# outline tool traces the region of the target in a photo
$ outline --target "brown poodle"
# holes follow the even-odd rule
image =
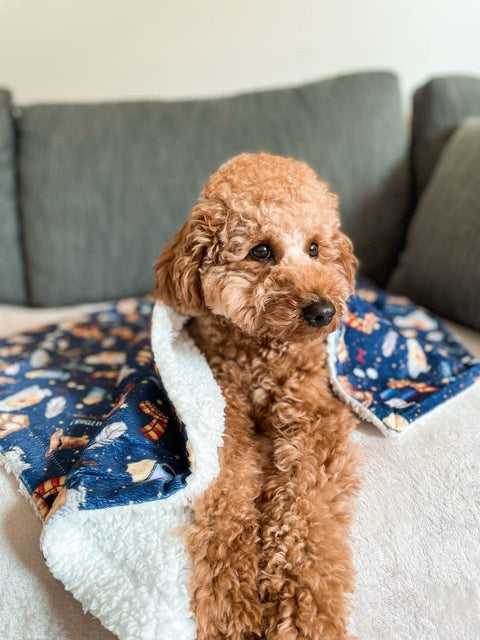
[[[187,329],[207,359],[226,400],[224,447],[220,451],[220,475],[194,504],[194,522],[187,532],[187,543],[192,562],[191,590],[199,640],[244,639],[292,640],[296,639],[335,640],[348,638],[346,629],[354,576],[349,540],[353,497],[358,487],[356,448],[348,438],[356,423],[348,409],[331,394],[326,361],[326,335],[337,328],[353,286],[356,262],[350,241],[339,229],[338,200],[305,163],[264,153],[240,155],[221,167],[209,180],[188,221],[162,253],[156,265],[156,297],[192,318]]]

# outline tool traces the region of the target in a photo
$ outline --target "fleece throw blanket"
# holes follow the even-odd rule
[[[189,611],[188,580],[188,559],[177,531],[191,520],[190,503],[218,473],[217,447],[221,445],[224,401],[205,361],[182,328],[185,320],[159,304],[154,309],[151,348],[150,333],[151,300],[123,300],[99,313],[0,342],[0,445],[6,467],[17,475],[44,523],[41,546],[50,569],[83,604],[120,638],[195,637],[194,622]],[[332,381],[339,393],[363,416],[367,416],[386,433],[398,433],[480,378],[480,366],[443,327],[439,320],[405,300],[360,284],[343,326],[330,342]],[[153,348],[158,373],[152,360]]]

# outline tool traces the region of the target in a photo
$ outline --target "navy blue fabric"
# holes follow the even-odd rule
[[[73,323],[68,322],[0,341],[0,449],[17,472],[36,503],[42,516],[46,517],[63,486],[70,490],[67,508],[96,509],[168,497],[184,486],[189,472],[185,430],[174,409],[154,368],[150,346],[150,322],[152,302],[146,299],[129,299]]]
[[[439,317],[416,305],[407,298],[380,290],[361,279],[357,283],[356,294],[349,299],[349,311],[344,317],[342,327],[335,336],[333,375],[343,391],[353,404],[360,404],[368,412],[367,417],[383,430],[395,435],[404,430],[413,422],[480,379],[480,364],[446,328]]]

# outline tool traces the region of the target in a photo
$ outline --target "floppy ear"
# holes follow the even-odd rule
[[[342,269],[349,284],[350,289],[350,293],[353,293],[355,289],[355,276],[358,265],[358,260],[354,255],[352,242],[349,237],[339,230],[337,233],[336,245],[339,251],[338,261]]]
[[[328,192],[329,203],[329,207],[334,210],[337,221],[335,226],[335,230],[333,238],[333,245],[335,249],[336,256],[335,261],[339,264],[348,283],[350,295],[355,292],[355,277],[359,262],[354,253],[353,243],[347,235],[340,230],[340,226],[341,222],[339,210],[339,197],[331,192]]]
[[[215,233],[211,212],[203,202],[195,206],[190,217],[173,239],[163,250],[158,260],[154,266],[155,276],[154,296],[184,315],[192,316],[200,315],[207,311],[204,302],[200,274],[200,270],[206,255],[212,251],[214,245]]]

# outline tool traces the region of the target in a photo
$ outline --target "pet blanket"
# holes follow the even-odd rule
[[[131,298],[109,306],[101,312],[0,341],[0,448],[6,468],[14,472],[44,523],[40,547],[52,572],[103,624],[123,640],[168,637],[195,638],[195,626],[189,608],[188,580],[189,562],[178,530],[190,522],[192,497],[201,494],[218,472],[217,447],[221,446],[224,402],[209,368],[182,326],[186,319],[159,304],[155,305],[150,345],[151,300]],[[386,433],[397,433],[480,377],[480,366],[443,327],[439,320],[406,300],[361,284],[349,303],[349,311],[341,328],[330,340],[330,362],[333,386],[363,417],[367,416]],[[158,372],[152,362],[152,349]]]

